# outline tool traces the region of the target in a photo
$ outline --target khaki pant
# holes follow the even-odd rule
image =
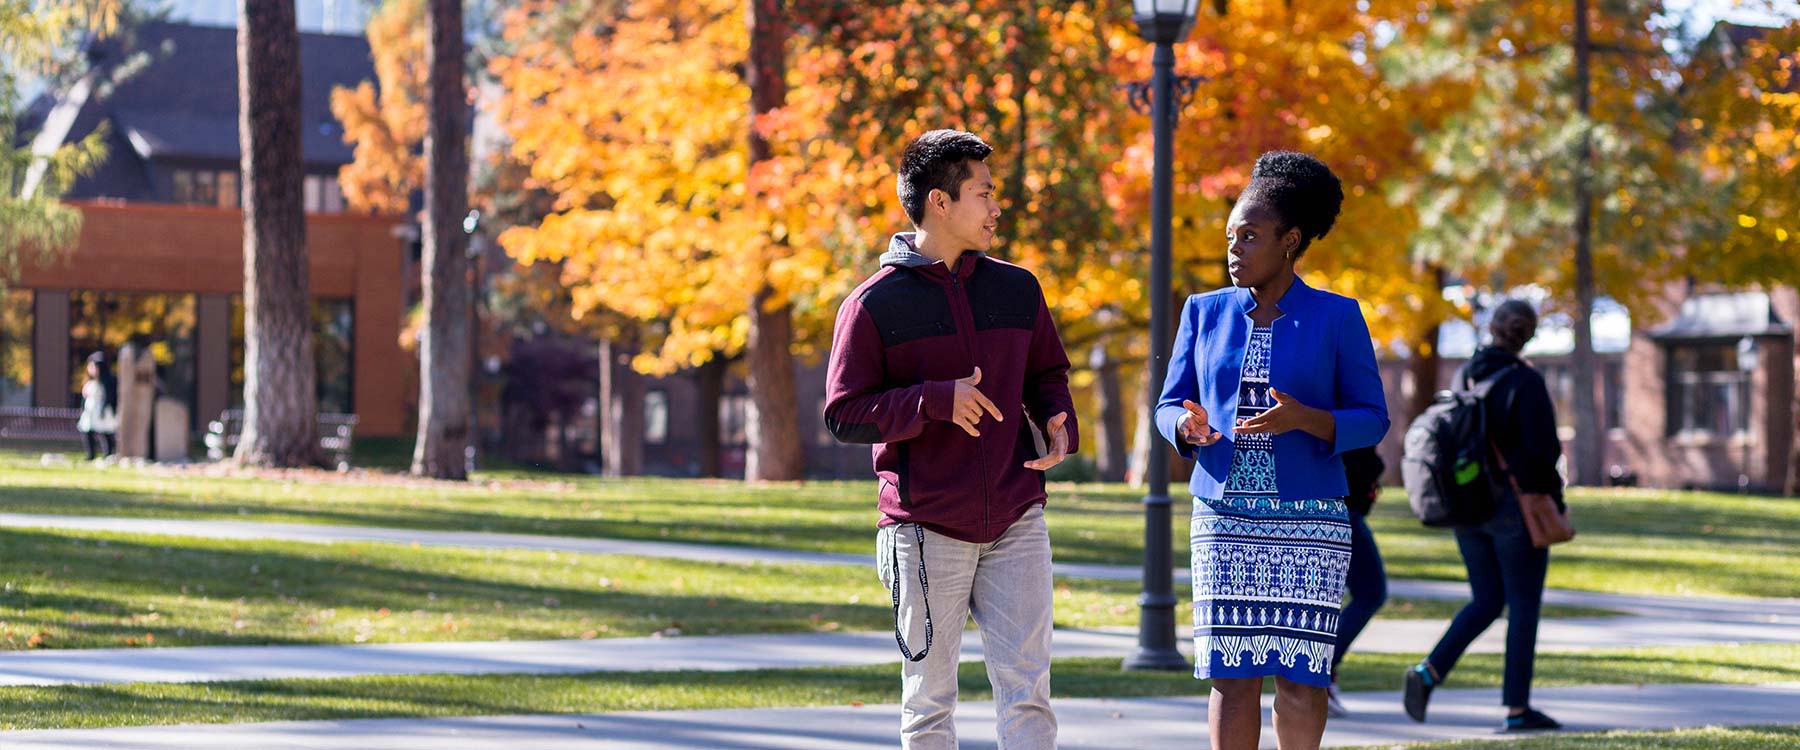
[[[922,661],[902,663],[901,745],[908,750],[950,750],[958,747],[952,715],[957,701],[957,666],[964,626],[971,613],[980,629],[987,672],[996,700],[998,739],[1000,750],[1050,750],[1055,747],[1057,723],[1049,705],[1053,591],[1050,544],[1041,506],[1030,510],[993,543],[976,545],[924,530],[925,568],[933,636],[929,649]],[[920,592],[918,526],[883,527],[877,534],[877,569],[891,592],[898,572],[900,631],[914,656],[926,650],[926,608]]]

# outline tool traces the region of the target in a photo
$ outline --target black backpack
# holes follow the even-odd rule
[[[1478,383],[1470,383],[1461,372],[1457,378],[1460,388],[1439,393],[1433,403],[1410,424],[1403,441],[1402,478],[1415,514],[1425,526],[1450,527],[1482,523],[1494,515],[1500,494],[1487,432],[1485,398],[1496,384],[1520,365],[1516,362]]]

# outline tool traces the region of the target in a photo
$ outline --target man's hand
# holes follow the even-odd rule
[[[1242,422],[1233,429],[1235,434],[1279,434],[1294,430],[1301,430],[1327,441],[1335,440],[1335,421],[1330,412],[1308,406],[1299,402],[1289,395],[1271,388],[1269,393],[1277,402],[1275,406],[1255,417]]]
[[[1052,416],[1046,425],[1046,438],[1048,445],[1048,454],[1023,464],[1026,468],[1039,471],[1046,471],[1060,463],[1066,458],[1069,442],[1066,427],[1067,412],[1063,412]]]
[[[976,437],[981,436],[977,427],[984,410],[998,421],[1004,421],[1000,411],[977,387],[981,379],[981,370],[977,366],[970,376],[956,380],[952,412],[952,420],[970,435]]]
[[[1223,438],[1222,434],[1212,429],[1208,421],[1208,414],[1204,407],[1185,399],[1182,404],[1188,413],[1181,421],[1179,427],[1179,436],[1184,442],[1203,447],[1213,445]]]

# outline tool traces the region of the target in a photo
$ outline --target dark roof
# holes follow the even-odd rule
[[[1709,35],[1709,42],[1719,46],[1719,52],[1726,55],[1731,64],[1736,64],[1736,58],[1742,55],[1744,48],[1753,42],[1765,40],[1777,28],[1734,23],[1727,21],[1719,21]],[[1800,75],[1792,75],[1776,93],[1789,93],[1800,92]],[[1795,57],[1793,52],[1782,51],[1780,57]]]
[[[147,56],[142,67],[129,72],[109,93],[89,97],[64,142],[83,138],[103,122],[109,122],[113,132],[108,165],[76,186],[71,195],[104,195],[128,198],[139,197],[128,185],[147,160],[234,162],[238,159],[236,29],[150,21],[92,45],[87,51],[97,70],[109,72],[126,67],[138,52]],[[330,91],[337,86],[351,87],[375,77],[367,40],[361,36],[301,33],[302,153],[310,172],[326,170],[351,162],[353,149],[342,141],[342,128],[329,110]]]

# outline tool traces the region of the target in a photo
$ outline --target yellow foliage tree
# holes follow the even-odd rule
[[[1683,266],[1694,276],[1727,284],[1800,284],[1800,20],[1777,30],[1721,25],[1702,43],[1685,75],[1685,111],[1691,115],[1684,128],[1683,141],[1694,145],[1712,188],[1704,215],[1715,219],[1714,243],[1693,247]]]
[[[344,142],[354,145],[354,160],[340,169],[339,180],[347,203],[353,210],[385,214],[404,214],[409,208],[410,197],[423,182],[424,166],[419,147],[425,136],[427,122],[425,101],[425,9],[423,0],[385,0],[371,17],[366,31],[378,81],[363,81],[353,88],[335,87],[331,95],[331,112],[344,126]]]

